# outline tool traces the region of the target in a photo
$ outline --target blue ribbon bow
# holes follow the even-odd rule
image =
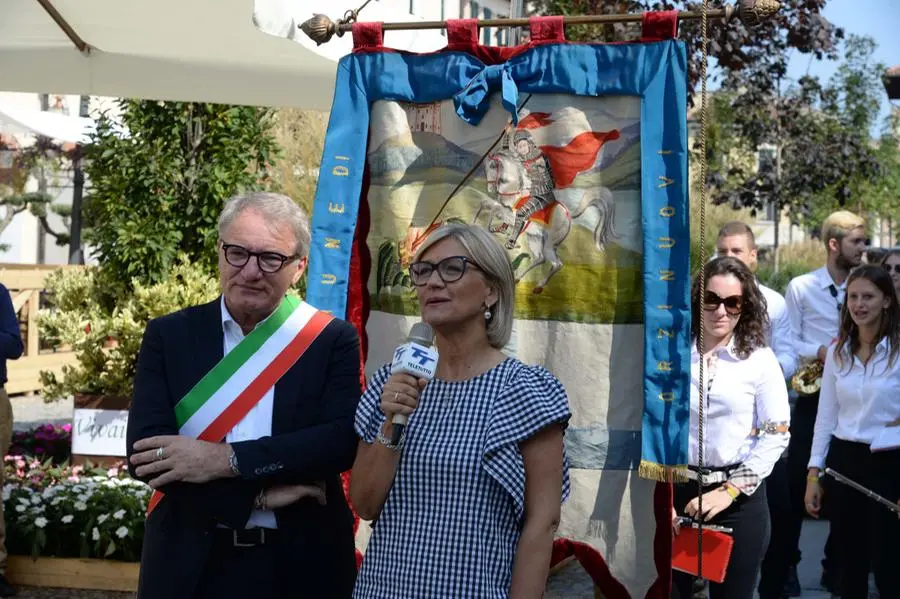
[[[477,126],[489,109],[491,94],[499,88],[502,94],[502,105],[512,116],[513,125],[518,124],[518,89],[510,74],[507,63],[487,66],[471,79],[464,88],[452,97],[459,117],[473,126]]]

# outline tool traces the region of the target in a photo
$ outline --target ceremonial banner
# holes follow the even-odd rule
[[[364,335],[367,374],[390,360],[393,352],[420,314],[406,268],[427,233],[447,222],[475,223],[490,230],[508,250],[518,278],[515,332],[507,351],[525,362],[542,364],[563,381],[574,413],[565,439],[573,489],[564,507],[554,559],[574,553],[607,598],[668,598],[671,551],[669,480],[687,463],[689,359],[689,255],[685,47],[675,39],[675,12],[646,15],[643,41],[629,44],[590,45],[565,43],[561,18],[532,18],[530,43],[516,48],[480,47],[474,20],[448,22],[448,49],[422,56],[385,49],[379,24],[354,24],[355,53],[341,60],[312,219],[313,234],[307,299],[311,304],[357,324]]]

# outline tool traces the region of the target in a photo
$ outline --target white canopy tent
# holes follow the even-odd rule
[[[183,101],[197,101],[328,110],[333,96],[336,61],[352,49],[349,34],[318,47],[295,26],[315,13],[323,13],[337,19],[358,0],[340,0],[151,0],[1,0],[0,5],[0,89],[7,91],[63,93]],[[438,30],[391,32],[387,41],[393,48],[428,52],[443,47],[445,40]],[[412,20],[416,17],[371,2],[360,15],[361,20],[375,21]]]
[[[92,119],[24,108],[18,105],[0,100],[0,133],[19,135],[36,135],[74,144],[88,143],[90,133],[94,130],[95,124]]]

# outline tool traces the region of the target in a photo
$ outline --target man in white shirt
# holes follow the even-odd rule
[[[771,539],[761,567],[759,589],[760,599],[780,599],[788,579],[793,552],[787,550],[789,538],[784,540],[785,523],[790,517],[791,510],[785,459],[781,457],[775,464],[767,480],[767,498],[771,521]],[[783,295],[759,282],[759,288],[767,303],[767,313],[770,321],[769,344],[776,355],[785,378],[790,378],[796,370],[797,362],[791,339],[791,327],[786,310]],[[746,223],[736,221],[725,224],[720,230],[717,241],[717,255],[738,258],[754,271],[757,266],[757,248],[753,231]]]
[[[767,312],[770,322],[769,345],[776,355],[786,378],[790,378],[796,370],[797,362],[791,339],[791,325],[786,310],[785,300],[780,293],[758,282],[758,286],[767,303]],[[717,241],[717,255],[737,258],[749,267],[751,271],[755,271],[757,266],[757,248],[753,231],[746,223],[735,221],[727,224],[720,229]]]
[[[818,359],[824,361],[827,348],[838,334],[840,312],[844,299],[845,283],[850,271],[861,263],[867,244],[866,225],[862,218],[848,211],[838,211],[828,216],[822,224],[821,237],[827,251],[827,260],[824,266],[812,272],[797,277],[789,283],[785,296],[787,311],[794,337],[794,348],[801,362]],[[791,516],[787,529],[789,536],[788,550],[794,553],[793,574],[800,560],[799,541],[805,511],[804,502],[807,470],[819,397],[815,394],[798,397],[792,417],[791,434],[787,464],[790,489]],[[823,562],[822,585],[831,590],[835,588],[835,570],[839,565],[834,563],[830,536]]]

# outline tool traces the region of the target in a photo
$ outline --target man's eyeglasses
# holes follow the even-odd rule
[[[467,266],[480,269],[478,265],[463,256],[450,256],[436,263],[425,261],[420,261],[412,263],[409,268],[410,278],[413,285],[418,286],[425,286],[436,270],[440,278],[445,283],[451,283],[460,280],[466,272]]]
[[[287,263],[298,258],[297,255],[286,256],[276,252],[267,251],[265,252],[254,252],[242,246],[234,244],[229,244],[222,242],[222,248],[226,262],[232,266],[238,268],[243,268],[249,261],[252,257],[256,257],[258,268],[263,272],[270,274],[280,271],[284,266]]]
[[[730,315],[739,315],[742,310],[743,299],[741,295],[735,295],[724,298],[713,292],[707,291],[704,296],[702,307],[705,311],[716,311],[720,305],[724,305],[726,313]]]
[[[900,274],[900,264],[882,264],[882,266],[885,270],[886,272],[890,273],[892,272]]]

